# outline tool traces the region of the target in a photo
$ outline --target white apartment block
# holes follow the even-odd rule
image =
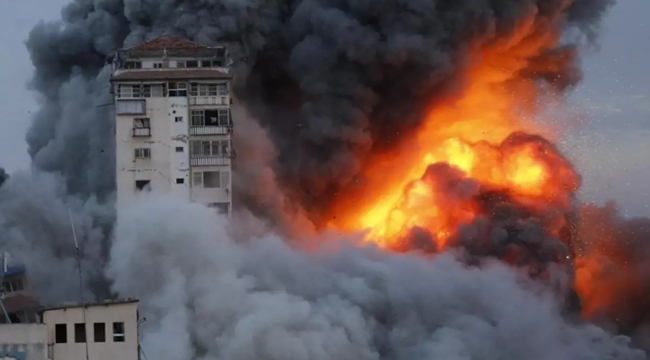
[[[118,50],[111,60],[113,71],[111,80],[115,97],[115,115],[117,204],[129,203],[139,191],[169,193],[213,207],[226,214],[232,213],[231,176],[231,161],[234,155],[231,140],[233,125],[231,110],[230,81],[232,77],[227,66],[228,57],[225,47],[209,47],[171,36],[162,36],[131,48]]]
[[[138,327],[139,321],[137,306],[138,299],[124,299],[122,300],[110,300],[92,303],[65,305],[39,309],[39,317],[43,322],[27,324],[0,324],[0,359],[9,360],[140,360],[140,352]]]

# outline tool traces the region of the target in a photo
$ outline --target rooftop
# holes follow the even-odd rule
[[[185,38],[168,35],[163,35],[135,46],[118,50],[118,53],[126,53],[130,57],[156,57],[164,55],[171,56],[195,56],[224,57],[226,53],[224,46],[208,46],[191,41]]]
[[[167,35],[163,35],[130,48],[127,50],[145,51],[176,50],[190,50],[207,49],[207,46],[196,43],[184,38]]]
[[[188,80],[193,79],[197,80],[206,79],[228,79],[232,78],[232,75],[217,69],[155,69],[153,70],[146,70],[130,71],[119,74],[112,77],[112,81],[120,81],[167,80]]]
[[[82,303],[71,303],[58,305],[54,306],[44,307],[39,310],[41,311],[46,311],[68,309],[86,307],[108,306],[113,305],[125,304],[138,303],[140,300],[133,298],[128,298],[124,299],[113,299],[105,300],[94,302]]]
[[[35,309],[41,306],[36,299],[25,295],[19,294],[15,295],[7,296],[2,301],[7,313],[13,313],[30,309]],[[2,313],[0,309],[0,316]]]

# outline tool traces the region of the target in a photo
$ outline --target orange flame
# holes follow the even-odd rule
[[[550,201],[568,203],[562,187],[577,189],[579,182],[568,163],[558,163],[559,156],[544,153],[550,149],[537,149],[534,144],[510,145],[503,143],[510,134],[521,131],[536,132],[542,131],[531,120],[535,113],[535,101],[540,87],[522,74],[527,70],[555,66],[541,64],[537,56],[555,46],[558,40],[558,33],[542,27],[531,19],[521,23],[510,36],[476,46],[470,58],[471,64],[463,74],[467,85],[457,99],[433,106],[423,125],[416,135],[407,141],[393,154],[384,154],[372,160],[364,173],[367,183],[361,192],[350,197],[344,196],[335,208],[336,217],[329,225],[344,231],[369,230],[367,239],[387,247],[399,247],[399,239],[414,227],[424,228],[435,234],[438,247],[445,247],[448,239],[461,224],[473,220],[477,211],[470,202],[451,199],[445,193],[444,185],[423,176],[431,164],[446,163],[459,171],[465,177],[490,188],[507,189],[514,195],[524,198],[544,198]]]

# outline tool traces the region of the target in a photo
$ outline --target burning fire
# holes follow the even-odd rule
[[[465,85],[458,96],[445,102],[433,104],[422,127],[390,153],[376,155],[364,170],[365,183],[351,193],[340,196],[335,205],[330,226],[344,232],[366,231],[365,240],[395,251],[406,251],[416,247],[422,250],[440,251],[455,245],[468,246],[459,239],[469,226],[478,224],[469,235],[479,248],[490,242],[495,231],[501,231],[501,237],[515,244],[492,253],[505,261],[526,265],[539,275],[544,275],[544,260],[576,266],[574,287],[583,302],[583,315],[590,317],[603,309],[623,317],[633,300],[617,298],[616,289],[630,290],[639,280],[626,272],[610,273],[612,264],[624,264],[629,255],[611,257],[610,251],[600,249],[575,249],[576,230],[584,232],[584,227],[573,222],[575,216],[586,216],[576,212],[574,197],[582,182],[569,161],[558,152],[548,133],[533,122],[540,93],[560,96],[553,86],[561,87],[568,81],[557,76],[573,62],[575,51],[556,47],[559,38],[557,31],[531,21],[520,24],[510,37],[476,45],[463,76]],[[543,229],[543,237],[556,239],[564,243],[568,251],[560,251],[539,262],[541,248],[520,246],[516,235],[502,234],[505,229],[516,227],[529,220],[531,215]],[[494,213],[500,211],[499,200],[520,211],[516,220],[504,220]],[[599,234],[589,234],[585,236],[613,238],[603,229]],[[493,220],[502,222],[497,230],[490,227]],[[601,280],[610,291],[600,289]],[[533,78],[548,80],[542,84]]]
[[[432,107],[423,127],[396,152],[400,155],[385,154],[374,159],[364,173],[368,183],[362,193],[343,198],[336,208],[336,217],[331,224],[335,228],[347,231],[369,230],[367,239],[387,248],[403,249],[403,240],[413,228],[425,229],[433,236],[437,250],[447,247],[460,225],[471,222],[482,211],[474,198],[480,191],[506,191],[511,198],[530,207],[545,206],[549,203],[570,210],[572,194],[578,189],[580,181],[569,163],[544,139],[523,134],[542,132],[531,120],[535,113],[535,103],[540,87],[524,75],[532,68],[540,72],[553,70],[558,64],[541,62],[539,55],[548,52],[557,44],[558,34],[554,31],[543,31],[531,22],[525,22],[508,38],[477,46],[464,77],[466,85],[458,98]],[[553,56],[555,60],[567,57]]]

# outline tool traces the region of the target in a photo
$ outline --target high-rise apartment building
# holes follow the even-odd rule
[[[229,60],[226,48],[221,46],[210,47],[172,36],[162,36],[130,48],[118,50],[111,60],[113,69],[112,82],[115,99],[115,116],[117,196],[118,205],[127,202],[139,191],[168,192],[215,208],[229,215],[232,211],[231,180],[231,163],[234,153],[231,142],[233,127],[231,108]]]

